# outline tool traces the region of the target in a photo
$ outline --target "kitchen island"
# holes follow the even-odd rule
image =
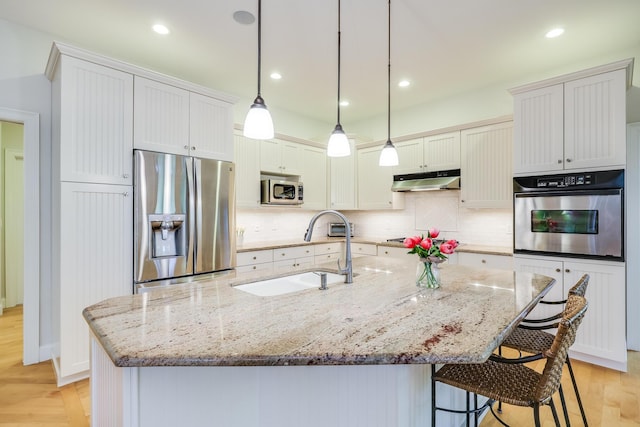
[[[353,260],[354,284],[331,284],[328,290],[313,289],[263,298],[232,287],[283,272],[237,274],[153,291],[144,294],[110,299],[83,310],[92,333],[92,425],[107,426],[313,426],[428,426],[430,422],[430,365],[436,363],[468,363],[484,361],[506,336],[552,286],[554,279],[539,275],[498,270],[484,270],[445,264],[441,267],[442,288],[421,290],[414,285],[417,261],[364,257]],[[452,390],[438,390],[438,398],[464,404],[464,397]]]

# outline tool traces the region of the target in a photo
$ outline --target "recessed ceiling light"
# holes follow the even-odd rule
[[[546,33],[546,38],[554,38],[559,36],[563,34],[565,30],[562,28],[554,28]]]
[[[401,87],[407,87],[411,85],[410,81],[405,79],[406,80],[403,80],[399,81],[398,86]]]
[[[276,72],[272,72],[270,75],[271,78],[275,80],[278,80],[282,78],[282,75],[280,73]]]
[[[162,24],[156,24],[152,27],[155,32],[162,35],[166,35],[170,33],[169,29],[164,25]]]
[[[341,105],[339,106],[343,106],[345,107],[349,105],[350,104],[348,100],[341,100],[339,104]]]
[[[234,12],[233,17],[234,20],[239,23],[243,25],[248,25],[253,24],[254,21],[255,23],[255,16],[251,13],[247,11],[241,10]]]

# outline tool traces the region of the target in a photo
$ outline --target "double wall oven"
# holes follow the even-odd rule
[[[619,261],[624,261],[624,170],[569,173],[553,175],[518,177],[514,178],[514,253],[573,257]]]

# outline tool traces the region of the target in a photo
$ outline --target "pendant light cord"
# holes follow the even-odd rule
[[[341,97],[340,99],[341,77],[341,2],[342,1],[338,0],[338,70],[337,99],[338,103],[337,110],[337,124],[340,124],[340,105]]]
[[[261,95],[261,0],[258,0],[258,74],[257,91],[257,95],[260,99]]]
[[[391,141],[390,134],[390,98],[391,100],[390,91],[391,63],[390,59],[391,51],[391,0],[388,0],[388,11],[389,9],[388,16],[388,141]]]

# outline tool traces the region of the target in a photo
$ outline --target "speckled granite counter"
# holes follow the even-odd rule
[[[260,297],[235,289],[231,286],[279,273],[252,273],[232,275],[206,282],[196,282],[137,295],[110,299],[85,309],[83,313],[92,331],[114,364],[121,367],[150,366],[273,366],[298,365],[411,364],[458,362],[479,362],[485,360],[509,332],[549,289],[553,282],[550,277],[499,270],[481,270],[444,263],[441,270],[443,286],[436,290],[420,290],[414,285],[417,257],[414,261],[371,257],[353,259],[355,277],[353,285],[335,284],[325,291],[313,289],[278,296]]]

